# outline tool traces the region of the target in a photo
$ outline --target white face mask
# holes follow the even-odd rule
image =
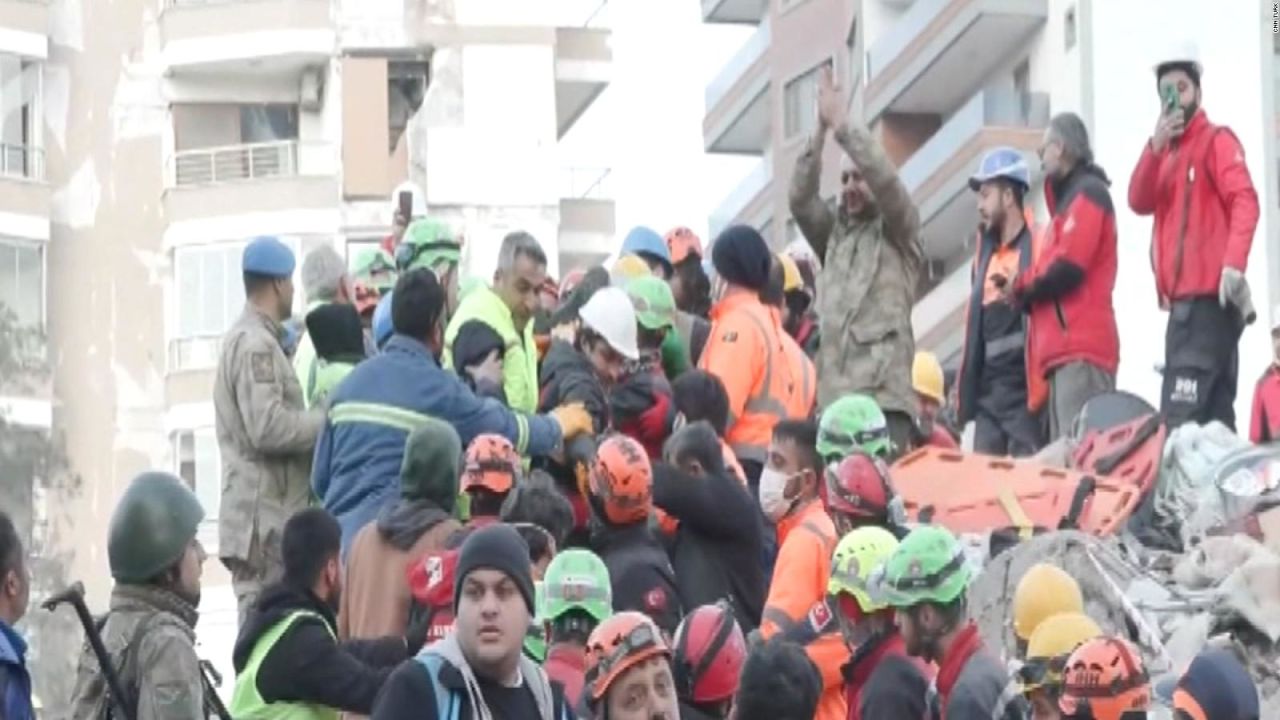
[[[785,497],[786,486],[793,476],[765,467],[761,473],[759,485],[759,503],[765,515],[775,523],[785,516],[791,508],[793,502]]]

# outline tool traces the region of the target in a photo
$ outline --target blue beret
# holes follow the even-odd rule
[[[284,278],[292,276],[296,266],[296,260],[292,251],[276,237],[257,237],[247,244],[242,255],[242,271],[255,273],[272,277]]]

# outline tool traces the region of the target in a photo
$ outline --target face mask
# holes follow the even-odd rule
[[[792,506],[792,502],[785,497],[786,485],[793,476],[766,467],[761,473],[759,485],[759,503],[764,513],[771,521],[776,522],[785,516]]]

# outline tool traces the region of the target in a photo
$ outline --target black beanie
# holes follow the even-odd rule
[[[498,350],[501,356],[505,346],[503,339],[493,328],[479,320],[471,320],[462,324],[455,337],[452,348],[453,364],[461,376],[466,368],[483,363],[492,351]]]
[[[348,361],[357,360],[363,357],[365,348],[363,330],[360,317],[353,304],[327,303],[319,306],[307,314],[305,320],[307,332],[311,337],[317,356],[327,361],[343,360]]]
[[[534,585],[528,545],[513,527],[500,523],[477,529],[467,537],[461,548],[455,574],[454,605],[456,611],[467,574],[478,569],[493,569],[503,572],[515,582],[525,602],[531,616],[536,614]]]
[[[768,285],[772,256],[765,241],[755,229],[745,225],[734,225],[723,231],[714,242],[712,253],[712,261],[717,274],[730,283],[744,287],[758,293],[764,290]]]

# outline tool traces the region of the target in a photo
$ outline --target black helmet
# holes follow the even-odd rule
[[[166,472],[144,472],[133,480],[116,506],[110,521],[108,550],[111,573],[116,582],[143,583],[155,577],[179,561],[196,533],[198,525],[205,515],[198,499],[182,480]]]

